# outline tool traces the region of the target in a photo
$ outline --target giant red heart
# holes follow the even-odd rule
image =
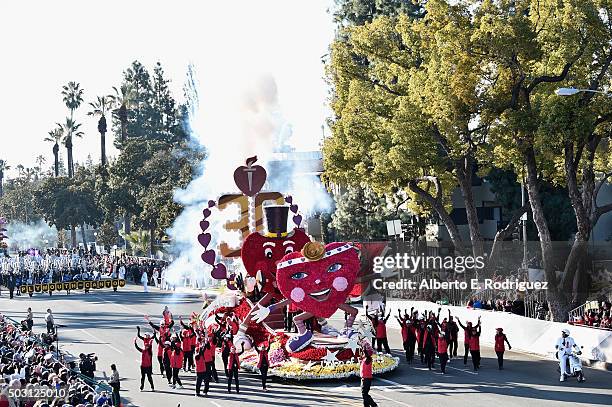
[[[257,156],[246,159],[246,166],[241,166],[236,169],[234,173],[234,180],[238,188],[247,196],[251,197],[258,193],[264,185],[267,177],[267,173],[263,167],[258,165],[253,165],[257,160]]]
[[[241,258],[244,266],[249,276],[256,277],[260,274],[265,280],[265,284],[262,290],[266,293],[277,294],[278,290],[274,284],[276,273],[276,265],[286,254],[296,251],[300,251],[306,243],[310,241],[308,235],[302,229],[295,228],[287,236],[278,238],[265,236],[257,232],[252,233],[245,239],[241,251]]]
[[[276,276],[278,287],[282,294],[296,306],[302,310],[310,313],[317,317],[328,318],[335,313],[339,306],[344,303],[356,280],[360,266],[358,251],[350,244],[336,242],[325,245],[323,257],[318,260],[309,260],[300,252],[291,253],[285,256],[277,266]]]

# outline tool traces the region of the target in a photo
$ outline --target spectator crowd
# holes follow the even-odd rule
[[[106,389],[94,382],[87,383],[83,376],[59,359],[53,344],[54,332],[47,332],[36,335],[31,331],[32,323],[26,319],[19,324],[11,321],[0,313],[0,372],[2,376],[0,380],[0,407],[79,407],[112,406],[112,400]]]

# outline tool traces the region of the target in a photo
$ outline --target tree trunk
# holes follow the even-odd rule
[[[1,175],[0,178],[0,198],[3,197],[3,175]]]
[[[106,166],[107,162],[106,157],[105,138],[105,133],[103,132],[101,132],[101,164],[104,168]]]
[[[77,246],[77,238],[76,227],[75,225],[71,225],[71,244],[72,248],[76,248]]]
[[[124,218],[124,235],[128,235],[131,231],[131,214],[129,211],[125,213]],[[124,243],[125,241],[124,247],[125,251],[128,252],[129,244],[128,240],[124,237]]]
[[[460,254],[464,254],[466,250],[463,244],[461,236],[456,225],[446,210],[441,199],[434,197],[426,191],[419,187],[417,181],[411,181],[408,185],[411,191],[415,192],[422,199],[428,203],[436,212],[447,229],[455,249]]]
[[[54,157],[54,167],[55,177],[59,177],[59,147],[57,143],[56,143],[53,149]]]
[[[567,320],[570,305],[556,275],[554,260],[554,252],[549,228],[545,217],[543,208],[539,193],[537,164],[533,147],[529,146],[524,153],[527,174],[526,183],[527,191],[532,211],[533,219],[537,229],[540,241],[542,259],[542,263],[548,284],[547,299],[554,321],[563,322]]]
[[[484,254],[482,233],[480,231],[480,227],[477,210],[474,202],[472,181],[473,173],[473,161],[470,157],[463,159],[463,162],[457,170],[457,176],[459,183],[462,196],[464,200],[472,247],[473,257],[482,257]]]
[[[85,225],[83,222],[81,225],[81,235],[84,247],[87,248],[86,234],[85,229]]]
[[[67,149],[68,172],[68,176],[69,178],[73,178],[74,175],[73,158],[72,146],[70,145]]]
[[[150,242],[149,253],[149,257],[153,257],[154,249],[154,243],[155,231],[155,227],[151,227],[149,231],[150,231]]]

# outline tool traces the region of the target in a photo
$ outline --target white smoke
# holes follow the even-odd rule
[[[290,125],[284,120],[279,102],[277,84],[273,77],[267,74],[251,75],[246,74],[224,83],[222,87],[215,86],[198,88],[199,101],[198,108],[191,112],[189,123],[192,138],[201,144],[206,150],[206,159],[201,163],[195,178],[185,189],[175,191],[175,200],[186,208],[167,232],[172,238],[177,257],[168,269],[168,279],[177,281],[186,275],[199,281],[200,286],[210,286],[217,282],[210,277],[210,267],[201,260],[200,255],[204,250],[197,240],[200,229],[199,222],[203,219],[202,210],[206,208],[208,200],[215,200],[225,193],[239,192],[233,180],[233,173],[236,167],[244,164],[246,158],[257,155],[258,164],[264,166],[268,173],[268,181],[265,189],[292,195],[304,218],[309,214],[329,208],[331,201],[317,177],[313,174],[294,176],[300,170],[290,161],[284,162],[279,172],[272,172],[266,164],[273,158],[275,152],[292,150]],[[210,247],[217,248],[220,240],[237,247],[239,239],[238,233],[228,234],[222,226],[229,220],[239,218],[239,211],[237,207],[233,210],[224,210],[225,217],[215,209],[209,219],[211,226],[207,231],[213,236]]]
[[[26,250],[32,248],[36,248],[40,249],[48,247],[57,247],[57,229],[48,225],[43,221],[41,220],[35,223],[9,222],[6,227],[8,239],[6,240],[8,245],[11,250]]]

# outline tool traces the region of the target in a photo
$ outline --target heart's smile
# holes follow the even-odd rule
[[[310,293],[309,296],[317,301],[321,302],[326,301],[329,297],[331,290],[330,288],[317,292]]]

